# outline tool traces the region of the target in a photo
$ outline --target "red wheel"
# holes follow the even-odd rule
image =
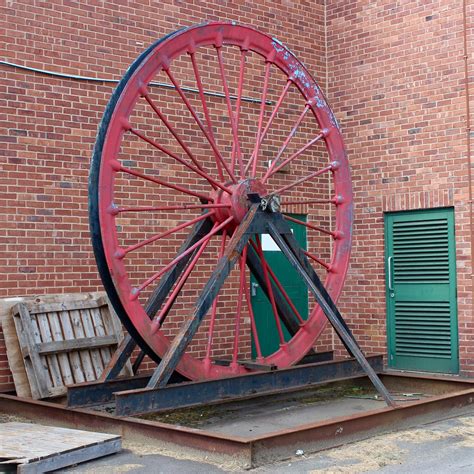
[[[347,269],[351,244],[352,196],[349,166],[338,125],[319,87],[305,68],[286,47],[274,39],[251,28],[227,23],[212,23],[178,31],[153,44],[131,66],[113,94],[100,125],[90,176],[90,218],[93,246],[101,277],[114,308],[131,335],[154,360],[159,361],[170,347],[170,341],[188,314],[226,245],[249,209],[248,192],[264,197],[278,195],[281,199],[281,211],[290,222],[305,226],[308,237],[307,255],[335,302],[341,292]],[[326,318],[317,304],[310,308],[307,319],[301,316],[267,261],[257,236],[243,250],[238,267],[228,279],[213,303],[208,316],[177,366],[178,372],[191,379],[220,377],[246,371],[238,360],[250,358],[250,339],[254,340],[258,362],[285,367],[298,362],[311,348],[325,327]],[[249,301],[249,273],[247,267],[251,252],[258,263],[271,305],[279,340],[279,348],[274,353],[262,355],[259,342],[261,338]],[[299,323],[285,342],[277,298],[287,301]],[[303,213],[307,215],[306,223],[286,213]],[[230,358],[228,366],[215,364],[215,358]]]

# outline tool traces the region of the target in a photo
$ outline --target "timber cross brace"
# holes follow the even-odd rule
[[[101,123],[93,155],[89,186],[89,206],[92,241],[99,272],[111,303],[129,333],[103,375],[103,380],[114,380],[138,343],[142,350],[134,365],[136,370],[147,353],[158,365],[147,386],[151,388],[164,387],[169,381],[221,379],[270,368],[287,369],[312,351],[328,320],[349,352],[354,357],[390,406],[394,402],[363,354],[335,304],[341,292],[347,269],[351,243],[353,202],[349,167],[339,126],[318,85],[289,49],[270,36],[234,23],[211,23],[179,30],[154,43],[130,66],[111,98]],[[303,293],[312,295],[313,306],[303,315],[279,274],[268,261],[262,241],[264,236],[270,239],[304,285]],[[266,352],[261,347],[262,330],[252,309],[249,274],[265,295],[277,340],[276,347]],[[238,287],[231,306],[221,303],[224,282]],[[291,225],[306,229],[309,248],[303,248],[293,234]],[[153,81],[163,76],[171,85],[162,97],[153,90]],[[230,324],[234,338],[227,345],[218,340],[220,332],[228,334]],[[218,101],[208,90],[220,82],[223,97]],[[310,221],[294,216],[294,209],[302,209]],[[251,83],[250,94],[261,93],[257,101],[244,95]],[[229,278],[234,265],[238,267],[238,279]],[[155,223],[167,230],[150,233]],[[196,275],[204,286],[197,289]],[[249,338],[254,352],[250,361]],[[150,272],[150,262],[159,269]],[[225,112],[226,120],[215,120]],[[249,318],[243,318],[245,305]],[[320,218],[326,225],[313,222]]]

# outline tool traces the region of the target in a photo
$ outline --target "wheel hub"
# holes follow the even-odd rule
[[[221,204],[228,205],[228,207],[218,208],[213,216],[213,220],[218,223],[222,223],[231,216],[234,220],[229,225],[233,230],[242,221],[249,209],[251,204],[249,197],[252,194],[262,197],[268,194],[266,188],[258,179],[246,179],[234,184],[226,185],[231,194],[219,189],[215,190],[210,194],[215,204]]]

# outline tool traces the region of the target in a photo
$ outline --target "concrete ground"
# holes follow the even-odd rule
[[[253,404],[246,406],[245,410],[237,410],[224,416],[210,418],[200,423],[199,428],[213,432],[236,436],[245,437],[257,436],[306,424],[310,420],[314,423],[327,420],[340,416],[348,416],[374,409],[382,408],[386,405],[383,400],[379,400],[355,398],[339,398],[341,399],[321,401],[316,404],[311,403],[307,404],[302,403],[300,399],[288,404],[288,399],[280,402],[272,400],[270,409],[267,403],[255,400]]]
[[[291,459],[251,470],[256,473],[364,473],[437,474],[474,472],[474,412],[470,415],[466,415],[406,430],[390,433],[340,447],[309,455],[304,453]],[[143,446],[125,444],[122,453],[70,468],[61,472],[91,474],[120,473],[175,474],[239,472],[236,468],[230,465],[217,466],[184,458],[183,452],[180,459],[143,449]]]

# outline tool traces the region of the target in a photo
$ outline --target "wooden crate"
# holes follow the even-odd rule
[[[18,303],[11,310],[29,383],[32,397],[36,399],[65,395],[67,385],[97,380],[107,365],[123,335],[121,325],[116,316],[111,312],[105,295],[93,299],[43,303],[27,301]],[[125,367],[123,375],[132,375],[130,364]]]

